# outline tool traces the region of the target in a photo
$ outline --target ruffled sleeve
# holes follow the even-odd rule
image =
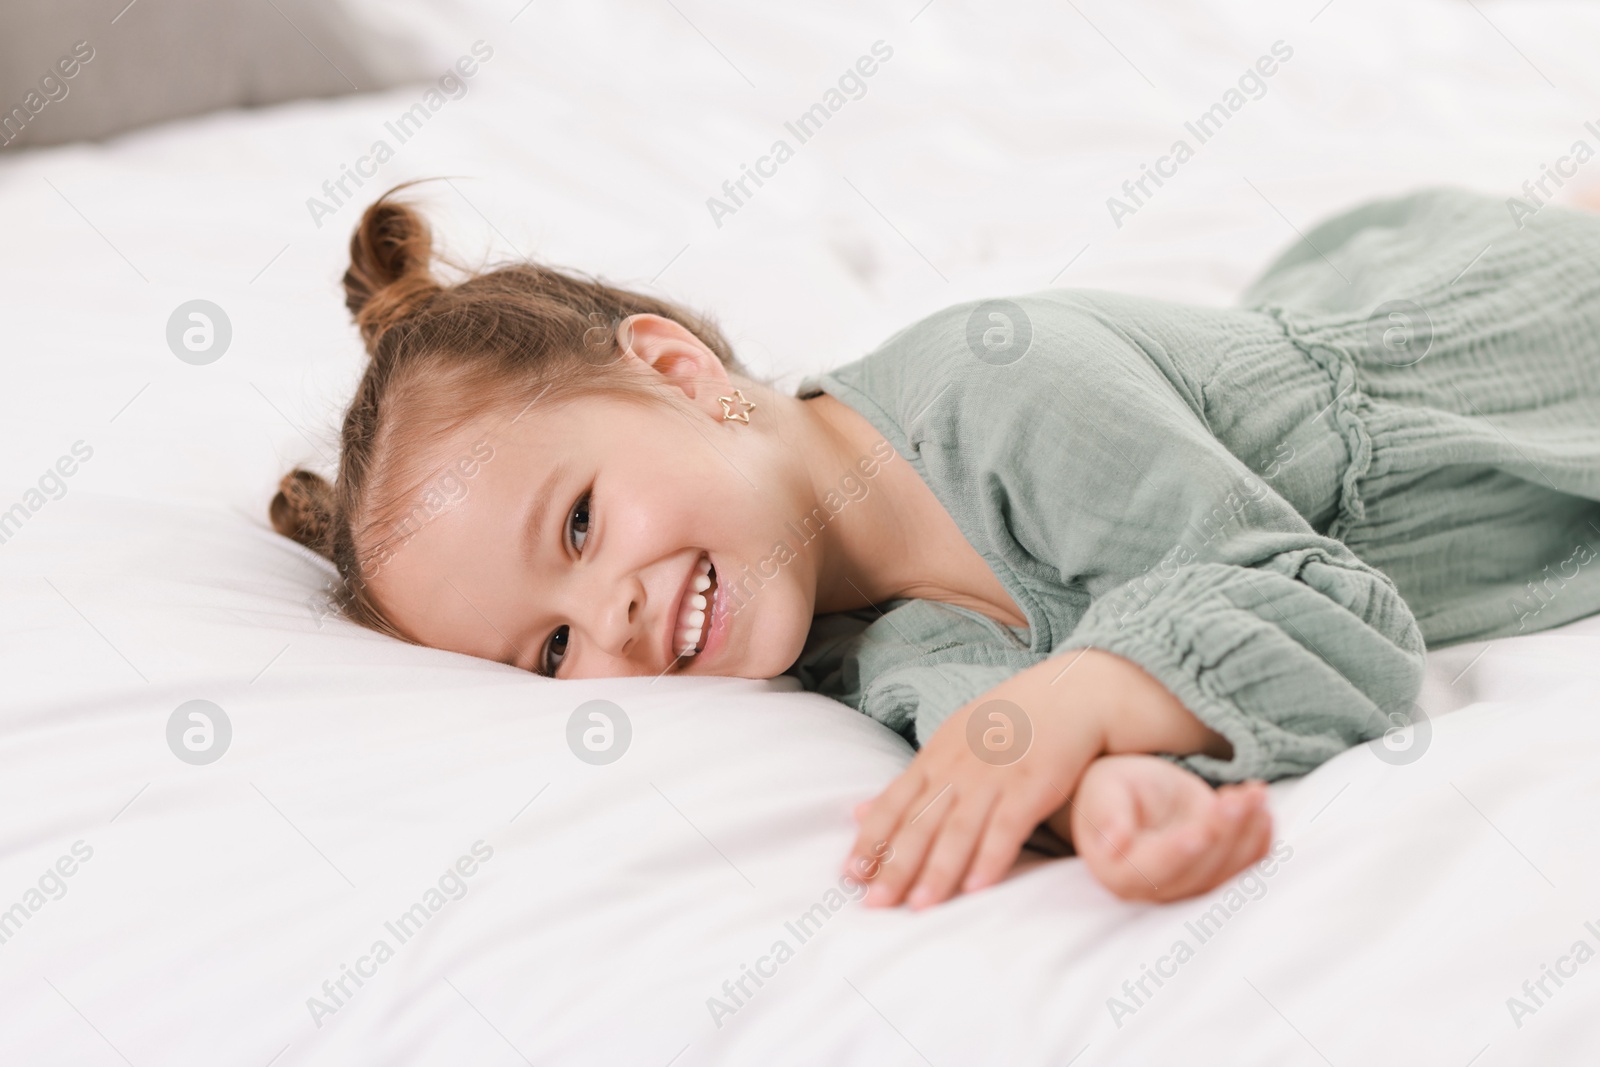
[[[1212,782],[1301,775],[1347,748],[1382,734],[1391,725],[1390,712],[1408,708],[1420,687],[1424,650],[1410,613],[1385,578],[1344,554],[1309,545],[1277,553],[1252,565],[1197,563],[1180,566],[1147,598],[1134,586],[1095,602],[1057,652],[1094,646],[1130,659],[1156,678],[1201,720],[1232,742],[1233,756],[1227,762],[1198,754],[1179,761]]]

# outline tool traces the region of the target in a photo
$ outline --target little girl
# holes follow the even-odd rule
[[[878,719],[920,750],[883,794],[857,808],[860,830],[848,862],[873,880],[868,903],[925,906],[999,881],[1041,823],[1069,842],[1103,884],[1122,897],[1167,900],[1207,891],[1263,856],[1272,835],[1262,782],[1307,772],[1340,751],[1414,722],[1426,648],[1549,628],[1600,608],[1600,217],[1552,205],[1515,220],[1496,199],[1448,187],[1366,204],[1321,223],[1276,260],[1233,308],[1196,307],[1093,290],[1054,290],[952,306],[909,325],[869,354],[782,394],[746,372],[711,321],[663,301],[534,264],[512,264],[445,286],[433,276],[430,230],[397,187],[367,209],[352,239],[346,295],[371,359],[344,420],[337,478],[293,470],[269,508],[275,529],[332,558],[343,580],[341,607],[354,620],[403,640],[480,656],[560,679],[644,675],[792,676]]]

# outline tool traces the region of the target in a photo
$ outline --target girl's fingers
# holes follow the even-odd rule
[[[1253,805],[1248,795],[1234,790],[1219,794],[1210,818],[1213,829],[1213,838],[1209,849],[1196,859],[1180,884],[1183,895],[1188,896],[1207,891],[1217,886],[1234,872],[1231,865],[1240,841],[1252,819]]]
[[[904,810],[922,789],[922,773],[915,761],[873,800],[861,820],[857,836],[845,861],[845,869],[851,873],[850,868],[858,861],[869,861],[879,844],[890,839],[904,815]]]
[[[1080,850],[1093,875],[1103,885],[1121,898],[1142,900],[1161,899],[1161,886],[1151,874],[1144,869],[1145,865],[1131,855],[1139,838],[1134,836],[1126,849],[1112,849],[1108,843],[1102,840],[1091,850]]]
[[[1208,788],[1206,794],[1197,794],[1193,806],[1186,807],[1173,821],[1142,836],[1131,853],[1130,860],[1144,874],[1138,883],[1130,883],[1141,898],[1165,901],[1175,900],[1192,894],[1217,862],[1217,856],[1231,836],[1220,796]],[[1154,891],[1145,892],[1153,881]]]
[[[1100,812],[1100,822],[1080,812],[1074,820],[1074,846],[1098,881],[1123,899],[1152,899],[1159,891],[1159,885],[1133,856],[1142,840],[1142,830],[1134,824],[1132,813]]]
[[[1253,807],[1236,844],[1234,852],[1220,881],[1233,877],[1261,859],[1271,845],[1272,829],[1272,816],[1263,796],[1262,801]]]
[[[1080,854],[1090,850],[1125,859],[1127,850],[1132,844],[1134,837],[1134,828],[1128,815],[1118,812],[1103,813],[1098,820],[1091,820],[1086,816],[1081,820],[1084,828],[1082,834],[1084,840],[1080,843],[1076,834],[1073,839]]]
[[[1126,849],[1131,845],[1133,837],[1133,828],[1130,818],[1120,814],[1113,814],[1093,829],[1101,844],[1112,852],[1125,857]]]
[[[1176,900],[1212,890],[1260,858],[1271,843],[1271,817],[1265,803],[1265,786],[1253,785],[1242,787],[1228,787],[1209,793],[1166,825],[1137,832],[1124,857],[1102,856],[1090,868],[1107,888],[1127,899]]]
[[[924,864],[920,877],[907,900],[912,908],[921,908],[944,901],[954,893],[961,878],[966,872],[985,828],[994,797],[987,795],[974,795],[964,799],[941,824],[938,836]]]
[[[1107,849],[1114,853],[1127,851],[1138,829],[1140,811],[1131,787],[1124,777],[1100,773],[1091,791],[1080,787],[1075,797],[1069,802],[1071,838],[1080,854],[1086,849]]]
[[[1161,899],[1175,899],[1192,883],[1195,871],[1212,855],[1224,830],[1224,825],[1219,816],[1218,798],[1213,796],[1206,799],[1198,809],[1188,811],[1168,827],[1151,835],[1147,872],[1160,888]]]
[[[1211,850],[1196,862],[1179,885],[1184,896],[1206,892],[1222,884],[1255,858],[1251,853],[1259,839],[1261,819],[1264,809],[1264,796],[1254,790],[1230,789],[1219,793],[1216,808],[1212,815],[1215,837]]]
[[[937,790],[930,783],[923,795],[917,797],[904,820],[889,839],[893,858],[881,866],[864,902],[869,906],[892,906],[900,903],[905,892],[920,872],[930,844],[955,803],[954,786],[949,784]]]
[[[979,848],[961,885],[963,892],[971,892],[999,881],[1015,862],[1023,846],[1040,822],[1039,805],[1036,799],[1016,790],[999,793],[984,830]]]

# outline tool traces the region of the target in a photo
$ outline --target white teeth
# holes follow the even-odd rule
[[[712,584],[709,574],[711,569],[709,557],[703,556],[697,561],[695,574],[691,582],[691,594],[685,597],[682,610],[677,622],[677,637],[680,657],[689,657],[696,654],[706,619],[711,609],[710,596],[704,594]]]

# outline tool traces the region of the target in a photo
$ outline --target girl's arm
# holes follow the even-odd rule
[[[878,900],[897,901],[913,887],[933,900],[999,880],[1035,827],[1065,806],[1091,762],[1105,754],[1165,752],[1208,782],[1242,782],[1304,774],[1345,749],[1382,734],[1420,691],[1427,657],[1421,630],[1393,580],[1329,533],[1317,532],[1292,502],[1338,467],[1276,447],[1326,414],[1329,444],[1342,439],[1350,455],[1338,482],[1339,508],[1329,532],[1361,519],[1360,479],[1371,456],[1353,354],[1300,348],[1289,337],[1253,333],[1260,321],[1240,317],[1241,344],[1195,331],[1192,312],[1175,305],[1097,292],[1057,290],[1019,298],[1037,338],[1022,362],[998,368],[963,357],[969,308],[959,305],[898,336],[895,343],[951,353],[930,380],[907,383],[907,411],[929,408],[906,450],[932,433],[940,446],[916,451],[934,476],[971,489],[952,504],[985,530],[1001,525],[1035,580],[1054,576],[1075,605],[1069,632],[1050,618],[1050,657],[1013,673],[1009,644],[979,650],[903,640],[902,661],[876,669],[858,699],[859,708],[903,734],[909,722],[924,750],[863,817],[862,856],[881,839],[896,850],[879,875]],[[1250,434],[1232,424],[1228,372],[1237,357],[1323,365],[1327,381],[1284,402]],[[1008,764],[984,746],[1013,734],[1007,718],[1032,727],[1031,748]]]
[[[1187,783],[1129,761],[1109,762],[1099,757],[1139,753],[1206,754],[1228,759],[1229,742],[1195,718],[1173,695],[1133,662],[1095,648],[1040,661],[947,717],[904,772],[866,809],[846,870],[858,870],[884,856],[867,899],[870,904],[925,906],[997,882],[1012,865],[1028,837],[1042,821],[1075,842],[1096,876],[1121,895],[1164,899],[1162,885],[1182,896],[1211,887],[1257,857],[1247,843],[1262,834],[1254,808],[1259,805],[1259,787],[1243,790],[1249,819],[1228,819],[1233,802],[1215,811]],[[1124,851],[1129,867],[1143,859],[1158,869],[1152,894],[1128,883],[1110,845],[1123,846],[1123,831],[1138,854]],[[1090,842],[1082,827],[1099,816],[1111,822],[1107,841]],[[1079,809],[1070,803],[1091,764],[1103,763]],[[1171,771],[1209,793],[1209,787],[1189,772],[1172,765]],[[1203,836],[1203,848],[1191,854],[1184,847],[1190,832]],[[1226,857],[1246,855],[1237,865]]]

